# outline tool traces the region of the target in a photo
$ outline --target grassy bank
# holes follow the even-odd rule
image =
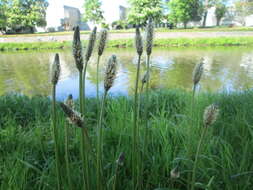
[[[215,38],[185,38],[163,39],[156,39],[154,43],[154,46],[163,47],[171,47],[194,46],[252,46],[253,44],[253,37],[219,37]],[[32,43],[0,43],[0,51],[11,51],[30,50],[53,49],[58,49],[71,48],[72,43],[70,42],[36,42]],[[134,45],[134,40],[130,39],[123,39],[119,40],[110,40],[107,45],[109,47],[133,47]],[[84,44],[88,43],[85,40]]]
[[[166,28],[156,28],[156,32],[251,32],[253,31],[253,27],[210,27],[208,28],[186,28],[188,29],[180,28],[175,28],[171,30],[172,29]],[[70,35],[74,34],[73,33],[72,31],[65,31],[63,32],[50,32],[44,33],[26,34],[18,34],[4,35],[0,35],[0,39],[2,37],[6,38],[7,37],[30,37],[49,36]],[[136,31],[133,29],[125,29],[121,30],[110,30],[110,33],[133,33]],[[88,34],[91,32],[89,31],[81,31],[81,34]]]
[[[150,119],[147,144],[142,144],[144,139],[140,140],[139,149],[147,152],[141,152],[141,162],[143,167],[144,175],[142,179],[144,185],[142,189],[151,190],[158,188],[179,189],[185,189],[190,182],[188,173],[192,171],[194,157],[202,127],[202,117],[204,108],[214,102],[220,106],[220,115],[216,123],[208,129],[204,142],[197,167],[196,179],[199,189],[238,189],[251,190],[253,182],[252,174],[253,151],[252,147],[253,139],[253,116],[253,95],[252,91],[228,94],[199,94],[196,98],[196,105],[192,113],[190,104],[191,100],[191,94],[184,91],[174,90],[152,92],[151,98]],[[11,189],[55,189],[56,185],[54,155],[54,150],[51,133],[50,120],[50,99],[43,97],[30,97],[9,95],[0,97],[0,186],[0,190]],[[122,183],[126,190],[131,189],[131,140],[133,99],[125,97],[109,98],[105,108],[104,135],[104,163],[103,168],[105,189],[112,189],[115,177],[115,171],[117,171],[117,189],[122,189]],[[70,125],[70,161],[71,179],[74,185],[74,189],[81,189],[82,184],[81,163],[79,152],[80,137],[76,127]],[[88,115],[86,115],[87,126],[92,140],[96,139],[95,131],[97,112],[96,99],[87,99],[87,105]],[[58,106],[58,123],[60,157],[62,174],[67,172],[64,160],[64,126],[67,122],[60,108]],[[140,136],[142,137],[145,124],[143,116],[143,105],[141,105],[140,126]],[[175,166],[179,168],[180,178],[170,179],[170,172]],[[116,161],[122,151],[125,155],[124,164],[116,169]],[[62,175],[62,182],[67,183],[67,177]],[[67,184],[64,185],[64,189],[68,189]],[[95,174],[91,172],[91,179]]]

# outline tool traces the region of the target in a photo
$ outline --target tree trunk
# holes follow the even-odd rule
[[[187,27],[187,22],[182,23],[184,24],[184,29],[188,28]]]
[[[215,25],[220,26],[220,24],[221,18],[217,18],[217,24]]]
[[[203,20],[202,27],[205,27],[206,25],[206,21],[208,13],[207,9],[204,14]]]

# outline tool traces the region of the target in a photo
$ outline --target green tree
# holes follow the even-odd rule
[[[33,33],[34,26],[45,26],[46,24],[46,9],[48,5],[47,1],[45,0],[8,0],[7,7],[6,15],[7,21],[7,27],[8,27],[15,30],[17,28],[30,28]]]
[[[3,32],[5,31],[7,23],[6,12],[7,0],[1,0],[0,3],[0,33],[1,31]]]
[[[171,0],[168,4],[170,9],[169,20],[176,24],[179,23],[183,23],[185,28],[187,27],[187,23],[191,21],[200,21],[203,10],[202,3],[200,0]]]
[[[217,3],[215,7],[216,7],[215,12],[215,17],[216,15],[217,24],[215,25],[219,26],[220,24],[221,19],[224,17],[227,11],[227,9],[226,5],[221,2],[220,2],[218,3]]]
[[[236,13],[238,21],[242,24],[245,25],[245,17],[249,15],[253,14],[253,0],[236,0],[235,3]]]
[[[148,19],[151,18],[155,21],[160,21],[163,15],[162,8],[162,1],[160,0],[128,0],[129,3],[131,8],[130,9],[128,16],[128,22],[132,24],[145,25]]]
[[[84,21],[90,21],[94,23],[95,24],[101,24],[104,19],[103,12],[101,8],[102,3],[101,2],[100,0],[85,0],[84,5],[85,12],[84,13]]]

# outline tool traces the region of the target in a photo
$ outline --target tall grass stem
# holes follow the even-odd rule
[[[57,121],[56,110],[56,85],[53,85],[52,90],[52,101],[53,107],[52,105],[53,127],[53,134],[54,142],[55,152],[56,164],[56,168],[57,184],[57,189],[60,190],[61,188],[60,170],[60,165],[58,145],[58,140],[57,129],[56,127],[57,123],[56,119]]]

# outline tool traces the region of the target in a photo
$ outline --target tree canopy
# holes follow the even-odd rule
[[[198,0],[171,0],[168,5],[169,5],[170,10],[169,19],[171,22],[176,23],[182,22],[184,25],[184,27],[186,27],[188,22],[193,21],[200,21],[201,19],[202,13],[203,11],[202,4],[203,6],[202,1]]]
[[[162,17],[163,16],[162,9],[162,1],[160,0],[128,0],[129,4],[130,4],[131,8],[128,15],[128,22],[132,24],[145,25],[148,19],[151,18],[155,21],[159,21]]]
[[[84,5],[84,20],[86,21],[90,21],[96,24],[101,24],[104,19],[103,12],[101,8],[102,3],[101,2],[100,0],[85,0]]]
[[[46,24],[46,9],[49,3],[45,0],[3,0],[0,5],[0,9],[2,9],[5,11],[1,11],[0,18],[0,26],[2,29],[6,29],[7,27],[11,29],[20,28],[32,28],[36,26],[45,26]]]

